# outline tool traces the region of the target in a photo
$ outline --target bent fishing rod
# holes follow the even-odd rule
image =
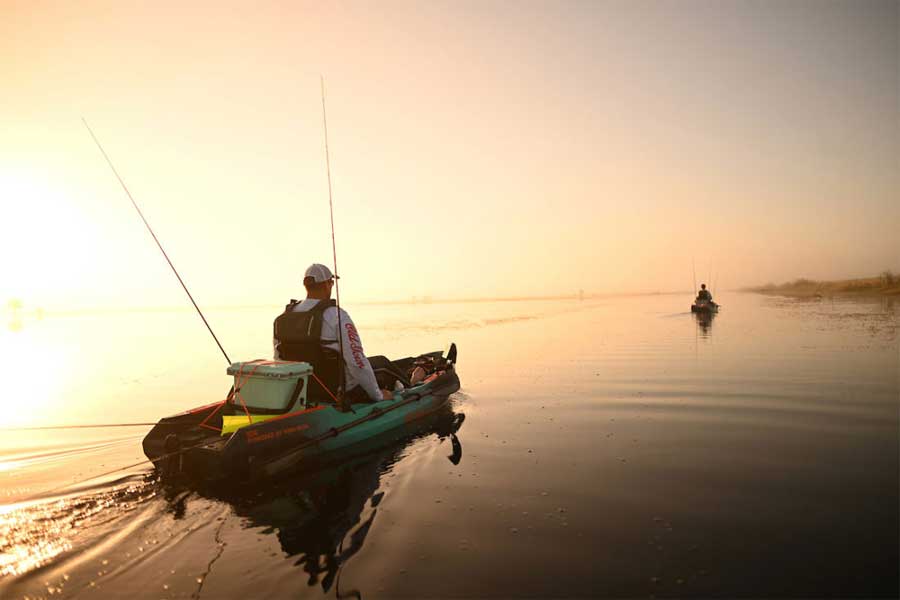
[[[197,311],[230,366],[232,362],[188,289],[160,242],[123,180],[84,117],[81,118],[89,133],[125,192],[153,239],[159,248],[194,307]]]
[[[338,373],[338,382],[337,397],[339,406],[344,406],[344,390],[345,384],[343,342],[343,330],[341,322],[341,317],[338,270],[337,261],[333,210],[332,187],[330,168],[330,155],[329,150],[325,96],[324,77],[320,75],[320,81],[322,104],[324,137],[329,203],[334,271],[334,281],[336,298],[337,318],[337,335],[339,348]]]

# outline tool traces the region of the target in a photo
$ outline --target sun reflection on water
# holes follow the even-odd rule
[[[69,504],[65,499],[42,505],[13,505],[0,508],[0,577],[20,575],[44,565],[59,555],[71,549],[72,545],[68,535],[75,527],[75,522],[83,518],[84,512],[69,512]]]
[[[0,579],[18,576],[50,563],[73,548],[73,538],[89,523],[96,525],[97,518],[104,522],[112,522],[118,517],[125,516],[141,503],[155,496],[155,490],[152,479],[142,477],[139,481],[119,486],[100,493],[33,502],[23,502],[0,507]]]

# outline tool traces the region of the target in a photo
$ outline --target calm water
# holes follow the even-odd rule
[[[896,596],[898,592],[900,477],[900,302],[808,302],[735,294],[721,296],[722,313],[709,323],[698,322],[686,309],[690,299],[674,295],[582,301],[350,307],[369,352],[399,357],[459,344],[461,388],[448,415],[396,443],[381,441],[333,469],[299,475],[251,489],[201,491],[161,487],[154,479],[139,446],[148,426],[75,429],[21,429],[59,424],[140,423],[221,398],[229,387],[224,362],[199,320],[188,311],[17,318],[0,332],[0,356],[4,369],[0,455],[0,596],[208,598],[289,597],[405,597]],[[234,360],[269,356],[274,310],[211,311],[208,317]]]

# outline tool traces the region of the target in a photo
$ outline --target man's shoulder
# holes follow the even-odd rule
[[[340,316],[343,321],[352,321],[352,320],[348,312],[342,307],[338,310],[340,310]],[[333,315],[337,315],[338,307],[335,306],[328,309]]]
[[[287,306],[294,312],[308,312],[320,306],[321,300],[308,298],[301,301],[293,301]],[[335,314],[335,306],[332,301],[331,306],[326,306],[322,312],[326,314]],[[343,308],[341,313],[346,314]]]
[[[336,320],[338,315],[338,308],[335,304],[327,308],[323,311],[323,315],[330,320]],[[348,312],[342,307],[340,309],[340,317],[342,321],[352,321],[352,320]]]
[[[293,300],[288,306],[291,312],[306,312],[315,306],[318,301],[317,300],[309,299],[307,298],[299,301]]]

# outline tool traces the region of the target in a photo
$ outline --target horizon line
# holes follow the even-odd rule
[[[456,298],[421,296],[413,296],[407,299],[367,300],[353,302],[352,305],[369,306],[440,304],[459,304],[503,302],[550,301],[579,301],[618,297],[665,295],[692,293],[681,290],[670,291],[590,293],[580,294],[503,296],[493,297],[464,297]],[[12,314],[17,312],[24,315],[38,313],[42,316],[67,316],[110,313],[145,312],[171,312],[192,311],[192,306],[161,305],[163,306],[130,305],[128,306],[87,306],[78,308],[60,309],[22,306],[15,308],[3,307],[3,312]],[[270,308],[280,305],[281,303],[265,304],[243,304],[205,305],[204,310],[246,310]]]

